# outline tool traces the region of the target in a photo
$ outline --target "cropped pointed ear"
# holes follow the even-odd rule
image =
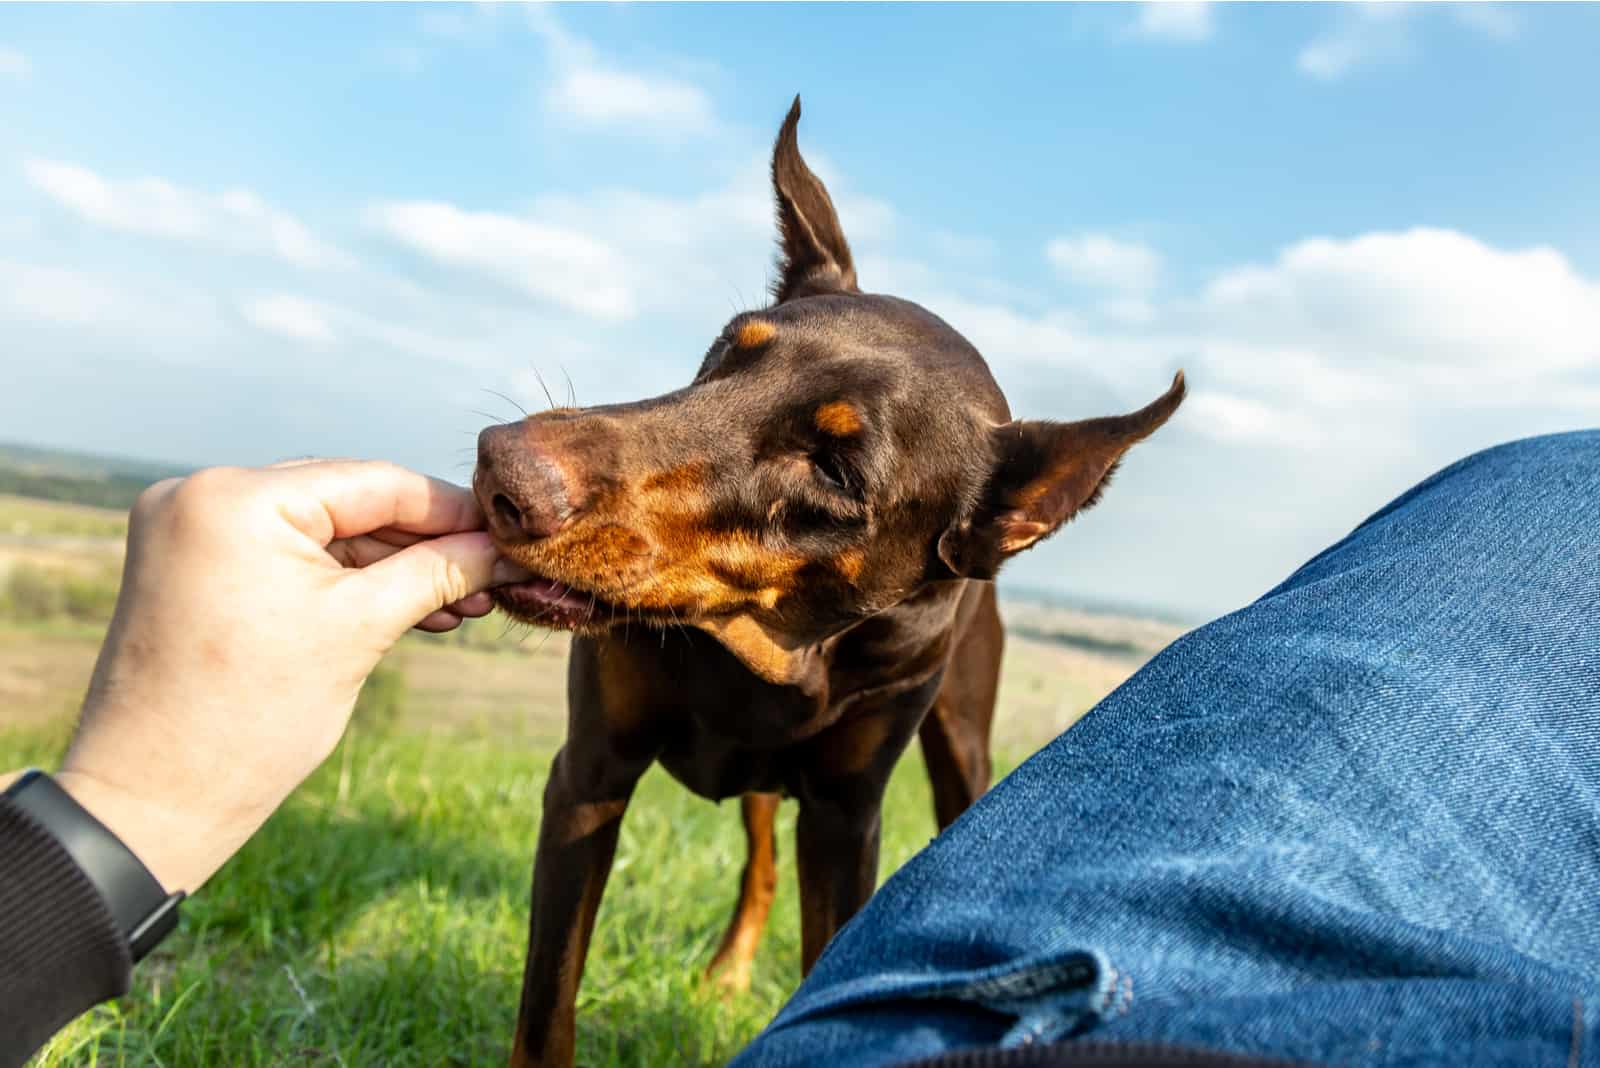
[[[773,297],[777,303],[817,293],[857,291],[856,276],[850,250],[826,187],[807,166],[798,149],[797,128],[802,109],[798,94],[781,128],[774,149],[771,168],[776,202],[780,244],[779,276],[773,286]]]
[[[1167,392],[1147,406],[1131,414],[1067,423],[1044,421],[1012,421],[994,430],[995,461],[981,506],[971,520],[948,528],[938,542],[938,557],[954,576],[990,580],[1005,560],[1049,536],[1078,513],[1096,504],[1125,452],[1164,424],[1185,398],[1184,374],[1179,370]]]

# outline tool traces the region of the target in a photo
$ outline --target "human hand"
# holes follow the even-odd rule
[[[491,610],[488,586],[526,579],[527,571],[497,556],[471,492],[383,462],[303,461],[254,470],[218,468],[158,484],[143,493],[131,512],[123,585],[79,723],[57,781],[143,860],[167,890],[194,891],[251,836],[295,787],[328,756],[345,730],[359,690],[378,661],[410,626],[443,631]]]

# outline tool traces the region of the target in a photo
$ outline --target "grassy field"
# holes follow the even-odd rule
[[[546,768],[563,732],[564,640],[559,636],[512,634],[488,619],[446,638],[408,637],[380,669],[351,732],[330,760],[200,895],[186,905],[182,930],[139,968],[131,995],[76,1022],[36,1059],[35,1065],[476,1065],[501,1063],[508,1047],[522,965],[531,859]],[[789,803],[780,812],[780,889],[749,994],[726,1001],[698,979],[733,904],[743,852],[737,805],[702,802],[656,770],[644,779],[626,821],[580,995],[579,1061],[586,1065],[722,1064],[768,1021],[798,981],[798,919],[790,844],[795,811]],[[120,562],[121,517],[114,512],[0,496],[0,770],[57,759],[93,662]],[[1008,606],[1027,635],[1009,641],[996,734],[1001,773],[1064,728],[1181,629],[1170,624]],[[886,805],[881,873],[889,874],[929,840],[935,828],[921,761],[912,755],[896,773]]]

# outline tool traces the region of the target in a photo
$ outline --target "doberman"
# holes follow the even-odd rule
[[[919,737],[942,829],[989,786],[989,733],[1004,639],[992,579],[1004,560],[1041,540],[1097,500],[1124,452],[1165,423],[1185,396],[1181,370],[1163,396],[1132,414],[1075,422],[1015,421],[978,351],[946,323],[912,302],[859,290],[852,257],[829,194],[798,152],[798,97],[781,128],[771,162],[782,254],[770,306],[734,317],[712,344],[689,387],[639,403],[549,411],[481,432],[474,486],[499,549],[538,577],[496,592],[498,606],[520,621],[575,631],[569,662],[569,733],[550,770],[534,867],[529,945],[512,1064],[567,1067],[574,1056],[576,992],[625,810],[638,777],[656,760],[691,791],[713,800],[740,796],[749,852],[736,909],[708,971],[733,989],[744,986],[775,889],[773,816],[783,795],[799,801],[796,843],[802,917],[802,970],[809,970],[833,934],[864,904],[876,886],[881,801],[890,772],[915,733]]]

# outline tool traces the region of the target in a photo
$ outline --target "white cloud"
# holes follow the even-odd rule
[[[1297,56],[1297,67],[1304,74],[1323,81],[1336,80],[1355,68],[1383,60],[1392,60],[1406,53],[1410,47],[1408,28],[1412,11],[1402,4],[1362,3],[1340,8],[1340,18],[1336,25],[1307,44]]]
[[[109,229],[276,257],[297,266],[322,268],[350,266],[351,257],[319,239],[294,216],[270,206],[250,190],[238,189],[212,193],[186,188],[160,178],[108,179],[87,168],[69,163],[32,158],[24,162],[24,173],[30,184],[86,221]]]
[[[586,318],[614,323],[646,315],[693,327],[701,351],[713,328],[733,311],[761,304],[774,254],[775,227],[765,154],[750,158],[725,185],[697,195],[669,196],[625,188],[539,195],[520,213],[480,211],[444,202],[378,204],[367,215],[376,227],[439,263],[475,272]],[[893,234],[896,215],[887,203],[853,192],[822,159],[812,164],[830,177],[835,203],[860,263]],[[887,280],[864,273],[864,285],[878,290]]]
[[[1228,442],[1267,443],[1313,449],[1325,443],[1328,435],[1315,423],[1301,419],[1298,413],[1267,402],[1242,396],[1212,387],[1204,387],[1194,390],[1185,407],[1189,425],[1207,436]]]
[[[1339,19],[1332,27],[1309,42],[1297,55],[1297,67],[1303,74],[1324,81],[1333,81],[1358,68],[1402,59],[1413,51],[1410,29],[1415,17],[1447,12],[1460,24],[1491,38],[1505,40],[1515,37],[1519,28],[1515,15],[1497,5],[1482,3],[1451,3],[1421,6],[1398,3],[1368,2],[1336,6],[1340,13]]]
[[[1214,31],[1211,4],[1205,0],[1148,0],[1141,4],[1136,29],[1141,35],[1175,41],[1194,42],[1210,39]]]
[[[0,46],[0,77],[9,77],[19,79],[25,78],[31,73],[32,67],[27,55],[13,48]]]
[[[471,269],[583,315],[602,320],[626,319],[635,312],[635,301],[626,283],[626,264],[614,248],[578,229],[499,213],[467,211],[447,203],[427,201],[383,202],[369,209],[369,220],[387,235],[440,262]]]
[[[580,66],[567,71],[546,95],[546,105],[557,115],[586,125],[601,126],[631,126],[657,133],[700,133],[713,127],[712,109],[708,95],[697,87],[670,79],[590,66]]]
[[[1161,269],[1161,256],[1143,244],[1124,241],[1101,234],[1083,234],[1054,239],[1047,244],[1046,256],[1062,276],[1077,283],[1133,291],[1151,289],[1158,282]]]
[[[1350,36],[1336,34],[1315,39],[1301,50],[1296,61],[1298,69],[1304,74],[1322,80],[1333,80],[1341,76],[1362,58],[1363,52],[1359,42]]]
[[[471,5],[419,4],[413,6],[421,11],[410,25],[414,32],[402,37],[377,41],[365,50],[364,58],[370,64],[384,70],[414,76],[431,65],[437,54],[449,48],[481,46],[491,41],[512,20],[503,17],[502,5],[498,3],[475,3]]]
[[[1102,302],[1099,307],[1100,313],[1111,321],[1129,326],[1143,326],[1152,323],[1156,316],[1156,310],[1151,301],[1141,296],[1117,296]]]
[[[94,322],[123,301],[118,289],[77,271],[30,263],[0,261],[0,295],[13,315],[26,314],[31,321],[68,325],[84,325]]]
[[[240,308],[241,313],[250,324],[265,332],[316,345],[326,345],[335,341],[336,337],[324,311],[315,303],[304,298],[286,294],[274,294],[245,301]]]
[[[556,78],[543,95],[545,108],[556,118],[580,126],[626,130],[658,138],[671,138],[712,133],[717,126],[710,97],[702,88],[669,75],[627,70],[601,59],[590,43],[564,29],[549,8],[536,6],[528,10],[529,26],[544,40]]]
[[[1093,339],[1090,331],[1079,317],[1067,311],[1054,311],[1039,315],[1029,315],[1003,305],[971,302],[952,295],[946,295],[929,301],[940,316],[961,332],[988,357],[1016,365],[1034,363],[1059,365],[1090,354]]]
[[[460,41],[469,41],[480,37],[492,29],[497,16],[497,4],[477,4],[469,7],[447,6],[431,6],[424,9],[418,19],[418,27],[429,36]]]
[[[383,67],[409,74],[422,70],[440,48],[483,45],[505,31],[520,27],[529,30],[543,43],[548,63],[541,99],[544,110],[559,122],[578,127],[625,132],[662,140],[708,135],[719,129],[711,97],[701,86],[669,73],[632,69],[602,56],[590,42],[566,29],[550,6],[535,4],[522,7],[481,2],[471,6],[442,7],[425,10],[416,21],[422,40],[386,43],[371,51],[372,60]],[[522,14],[518,20],[507,16],[508,10]]]
[[[1600,284],[1580,277],[1561,253],[1547,247],[1502,251],[1457,231],[1419,228],[1406,231],[1370,233],[1346,240],[1312,238],[1287,247],[1272,265],[1243,267],[1224,272],[1207,287],[1203,299],[1204,315],[1214,328],[1257,344],[1306,346],[1343,366],[1386,368],[1388,373],[1423,374],[1431,380],[1458,373],[1475,385],[1537,373],[1600,366]]]
[[[1515,37],[1520,30],[1519,20],[1513,12],[1497,4],[1476,2],[1449,4],[1451,12],[1458,22],[1489,37],[1505,40]]]
[[[1086,306],[1025,313],[1003,303],[981,303],[941,289],[937,280],[903,265],[898,274],[918,285],[917,296],[969,337],[997,369],[1003,386],[1029,380],[1025,401],[1037,395],[1036,383],[1058,378],[1126,396],[1184,364],[1195,400],[1185,425],[1200,434],[1227,443],[1253,442],[1301,450],[1334,445],[1359,452],[1390,447],[1399,429],[1438,412],[1551,409],[1600,388],[1600,281],[1582,277],[1565,257],[1552,248],[1500,249],[1454,230],[1418,229],[1296,241],[1267,263],[1225,269],[1194,294],[1163,301],[1130,294]],[[1363,420],[1381,416],[1391,433],[1373,434]]]
[[[17,259],[0,259],[0,324],[4,324],[8,351],[29,351],[29,338],[42,331],[55,336],[97,337],[109,341],[118,358],[131,363],[146,357],[176,363],[198,362],[215,352],[217,339],[226,333],[226,325],[215,301],[195,287],[165,277],[128,277]]]
[[[321,349],[338,346],[369,359],[382,352],[386,359],[396,355],[412,358],[412,369],[433,365],[459,375],[461,368],[475,373],[506,368],[508,356],[526,347],[533,338],[554,338],[547,324],[530,315],[505,314],[470,301],[456,301],[397,279],[375,276],[344,293],[339,301],[279,292],[238,301],[240,317],[259,331],[275,338],[285,338]]]

